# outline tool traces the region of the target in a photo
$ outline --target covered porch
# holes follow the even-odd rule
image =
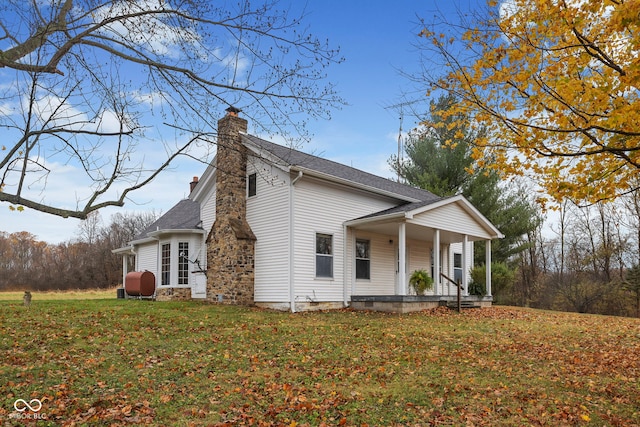
[[[504,237],[499,231],[461,195],[428,203],[412,203],[348,221],[344,224],[346,240],[345,249],[345,264],[354,267],[345,270],[345,304],[353,308],[403,313],[433,308],[440,306],[457,304],[459,282],[461,305],[468,307],[489,307],[492,301],[491,278],[491,239]],[[473,267],[473,244],[485,244],[486,291],[484,296],[469,295],[470,271]],[[414,270],[426,270],[433,280],[433,287],[423,295],[416,295],[409,285],[409,278]],[[364,271],[368,264],[369,275]]]

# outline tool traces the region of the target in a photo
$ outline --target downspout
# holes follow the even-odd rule
[[[343,222],[343,298],[344,308],[349,306],[348,296],[347,275],[347,265],[348,261],[347,252],[348,245],[347,244],[347,234],[348,230],[347,226]]]
[[[156,300],[159,286],[161,286],[162,274],[161,255],[160,238],[155,236],[150,236],[157,241],[157,245],[156,252],[157,252],[156,267],[159,278],[156,276],[156,284],[153,296],[153,300]],[[136,257],[137,263],[139,258]]]
[[[290,304],[291,313],[295,313],[295,300],[294,277],[294,205],[295,197],[294,186],[303,176],[303,171],[298,171],[298,175],[291,181],[289,197],[289,282]]]

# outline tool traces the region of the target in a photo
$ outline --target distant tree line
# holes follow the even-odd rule
[[[104,225],[98,212],[91,214],[79,227],[77,238],[67,242],[56,244],[51,244],[38,240],[36,236],[26,231],[10,233],[0,231],[0,290],[58,290],[100,288],[112,287],[122,282],[122,257],[111,253],[112,249],[124,246],[127,242],[132,240],[158,217],[154,212],[141,214],[119,213],[112,216],[110,224]]]
[[[616,202],[600,203],[586,207],[580,207],[568,202],[560,207],[550,231],[544,231],[542,227],[527,235],[528,248],[512,261],[517,273],[512,285],[505,288],[497,297],[500,302],[555,310],[640,317],[640,192],[635,191],[619,198]]]

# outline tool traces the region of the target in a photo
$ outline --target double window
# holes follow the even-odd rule
[[[356,279],[370,279],[370,241],[362,239],[356,239]]]
[[[316,277],[324,277],[333,278],[333,235],[317,233],[316,236]]]

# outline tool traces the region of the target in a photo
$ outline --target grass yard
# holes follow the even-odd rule
[[[0,302],[0,425],[77,426],[123,426],[132,424],[162,426],[282,425],[291,426],[481,425],[494,426],[546,425],[640,426],[640,320],[636,319],[571,314],[500,307],[456,313],[442,309],[411,315],[396,315],[347,311],[293,314],[192,302],[170,303],[130,300],[41,300],[35,296],[31,308],[24,308],[19,301]],[[43,404],[39,412],[14,410],[18,398],[30,403],[36,398]]]
[[[116,287],[108,289],[73,290],[57,291],[31,291],[32,297],[35,300],[72,300],[79,299],[83,300],[92,299],[98,299],[115,298],[117,294]],[[0,294],[0,301],[23,301],[24,291],[2,291]]]

